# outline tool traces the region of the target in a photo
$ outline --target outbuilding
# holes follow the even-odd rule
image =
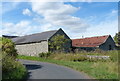
[[[114,50],[115,48],[115,43],[112,37],[110,36],[112,35],[104,35],[106,36],[102,36],[90,37],[78,39],[72,39],[72,46],[74,51],[77,50],[85,50],[89,51],[97,49],[107,50],[105,51],[110,50]]]

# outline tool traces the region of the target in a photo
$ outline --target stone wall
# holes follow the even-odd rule
[[[46,41],[42,41],[38,43],[24,44],[20,45],[16,45],[16,48],[19,54],[22,55],[32,56],[36,56],[40,53],[44,52],[48,52],[48,42]]]

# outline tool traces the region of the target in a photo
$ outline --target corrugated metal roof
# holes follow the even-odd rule
[[[110,35],[104,35],[106,36],[102,36],[92,37],[79,39],[72,39],[72,46],[77,47],[96,47],[104,43],[106,40]]]
[[[12,41],[16,44],[22,44],[27,43],[38,42],[43,40],[47,40],[54,34],[59,30],[51,30],[53,31],[48,31],[40,33],[33,34],[19,37],[15,38],[12,39]]]

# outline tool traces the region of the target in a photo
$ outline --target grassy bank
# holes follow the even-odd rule
[[[118,53],[115,51],[112,51],[108,52],[111,57],[110,57],[111,59],[107,61],[91,61],[87,60],[81,61],[73,61],[67,60],[67,59],[72,57],[72,56],[76,56],[74,55],[65,57],[65,55],[63,54],[52,55],[47,58],[48,59],[44,58],[29,56],[20,56],[17,58],[22,59],[31,60],[45,62],[55,63],[56,64],[66,66],[74,69],[78,71],[83,72],[90,76],[91,77],[98,79],[118,79],[118,64],[116,56]],[[64,59],[66,58],[66,60]]]

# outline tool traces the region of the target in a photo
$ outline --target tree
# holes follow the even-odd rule
[[[65,45],[69,40],[64,37],[64,35],[58,35],[54,36],[54,37],[50,39],[49,43],[50,51],[53,51],[51,52],[55,51],[60,52],[65,50]]]
[[[117,45],[120,45],[120,32],[119,32],[117,33],[116,33],[115,37],[114,35],[114,40]]]

